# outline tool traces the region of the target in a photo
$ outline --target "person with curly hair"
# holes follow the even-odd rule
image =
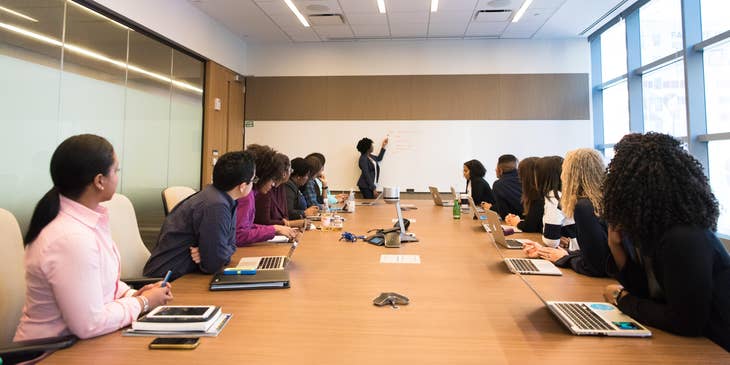
[[[620,284],[607,285],[603,296],[622,311],[644,324],[683,336],[706,336],[730,352],[730,256],[715,234],[719,212],[718,203],[703,172],[701,164],[682,147],[680,142],[669,135],[657,133],[625,135],[615,147],[615,156],[609,164],[604,189],[604,216],[609,226],[608,243],[615,265],[611,265]]]
[[[485,209],[490,209],[493,204],[495,204],[495,199],[489,183],[484,178],[486,170],[483,164],[475,158],[464,163],[463,168],[463,175],[466,180],[466,193],[470,195],[476,205],[480,205]]]
[[[515,226],[523,232],[534,233],[542,232],[542,218],[544,211],[544,200],[537,188],[534,169],[536,163],[539,157],[529,157],[522,160],[518,166],[518,174],[522,188],[521,201],[524,219],[522,220],[520,216],[510,213],[505,217],[505,221],[508,225]]]
[[[236,245],[240,247],[253,243],[267,241],[277,235],[285,236],[290,240],[295,240],[300,233],[296,230],[284,225],[277,224],[273,225],[255,224],[257,196],[269,194],[273,187],[279,182],[283,182],[284,177],[288,174],[288,159],[277,158],[277,151],[268,146],[255,144],[251,144],[246,149],[254,158],[258,180],[254,184],[252,193],[237,200],[236,223]]]
[[[380,168],[379,163],[383,158],[385,153],[385,149],[388,144],[388,138],[386,137],[383,141],[378,155],[373,154],[374,149],[372,140],[366,137],[358,141],[356,148],[361,154],[358,161],[358,166],[361,170],[361,174],[357,182],[357,185],[364,199],[371,199],[375,198],[376,185],[380,176]]]
[[[610,254],[607,242],[607,226],[601,217],[603,201],[601,190],[605,177],[605,167],[602,156],[598,151],[588,148],[583,148],[568,152],[562,165],[561,182],[561,210],[565,217],[575,221],[575,232],[578,249],[566,250],[560,247],[543,247],[538,249],[538,256],[554,262],[556,266],[570,268],[581,274],[597,277],[603,277],[608,276],[606,269]]]

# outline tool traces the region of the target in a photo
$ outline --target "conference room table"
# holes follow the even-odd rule
[[[174,305],[217,305],[234,315],[218,337],[204,337],[196,350],[150,350],[146,347],[153,337],[123,337],[121,331],[79,342],[69,349],[58,351],[43,361],[48,364],[130,364],[143,363],[166,364],[344,364],[565,364],[569,363],[614,364],[730,364],[730,354],[706,338],[681,337],[653,328],[652,338],[621,338],[571,335],[518,276],[508,271],[488,233],[465,213],[459,221],[452,218],[452,209],[434,206],[431,201],[416,200],[404,202],[418,207],[403,214],[412,221],[409,231],[417,235],[419,242],[405,244],[399,248],[388,248],[359,241],[352,243],[339,240],[341,231],[308,231],[304,234],[289,266],[291,285],[289,289],[247,290],[212,292],[208,290],[211,275],[189,274],[173,282]],[[562,269],[563,276],[532,276],[526,277],[546,300],[602,301],[603,288],[614,280],[579,275],[569,269]],[[384,204],[375,206],[358,206],[355,213],[345,213],[344,231],[363,234],[369,229],[391,227],[396,214],[395,205]],[[266,243],[238,249],[232,260],[233,266],[241,256],[285,255],[290,245]],[[374,306],[372,300],[382,292],[397,292],[410,298],[410,304],[395,308]],[[379,263],[382,255],[419,255],[421,264]],[[520,257],[522,251],[499,248],[505,256]],[[539,240],[540,235],[519,233],[509,237]]]

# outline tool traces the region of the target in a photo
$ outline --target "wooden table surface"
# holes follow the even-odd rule
[[[209,275],[191,274],[173,282],[174,305],[218,305],[234,316],[218,337],[201,339],[201,345],[195,350],[147,350],[151,337],[124,337],[118,332],[79,342],[70,349],[59,351],[43,362],[50,364],[133,364],[137,363],[176,364],[199,363],[220,364],[243,361],[247,364],[446,364],[564,364],[569,363],[614,364],[680,364],[730,364],[730,354],[707,339],[679,337],[653,328],[654,337],[645,339],[574,336],[564,329],[537,297],[517,276],[509,273],[487,233],[474,219],[453,220],[450,208],[436,207],[429,201],[410,201],[419,209],[405,212],[405,218],[416,218],[409,229],[421,240],[396,249],[375,246],[363,242],[351,243],[338,241],[341,232],[308,231],[303,237],[290,265],[291,289],[208,292]],[[562,277],[528,276],[529,280],[546,299],[602,301],[602,288],[613,280],[590,278],[564,268]],[[391,226],[396,207],[385,204],[371,207],[359,206],[354,214],[346,214],[345,230],[361,234],[371,228]],[[232,263],[242,256],[285,254],[289,245],[261,244],[237,250]],[[382,292],[391,291],[406,295],[412,302],[397,309],[373,306],[372,300]],[[421,264],[379,264],[381,254],[420,254]],[[506,256],[521,257],[520,250],[501,250]],[[517,234],[510,237],[539,239],[537,235]]]

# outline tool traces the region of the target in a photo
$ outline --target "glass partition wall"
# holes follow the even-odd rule
[[[5,0],[0,5],[0,107],[2,111],[2,132],[0,139],[0,207],[13,212],[24,232],[36,202],[52,185],[49,174],[50,156],[60,142],[71,135],[86,133],[98,134],[108,139],[114,146],[121,163],[121,176],[118,191],[132,200],[140,222],[148,222],[158,228],[163,216],[161,192],[166,186],[183,185],[199,189],[201,167],[204,65],[203,61],[72,1],[56,0]]]

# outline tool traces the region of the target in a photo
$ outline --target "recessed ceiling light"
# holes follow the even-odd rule
[[[524,2],[515,15],[512,21],[514,23],[519,21],[526,11],[529,6],[532,2],[534,0],[525,0]]]
[[[310,25],[302,14],[296,7],[291,0],[284,0],[284,1],[290,9],[295,15],[297,17],[304,27],[310,27]]]

